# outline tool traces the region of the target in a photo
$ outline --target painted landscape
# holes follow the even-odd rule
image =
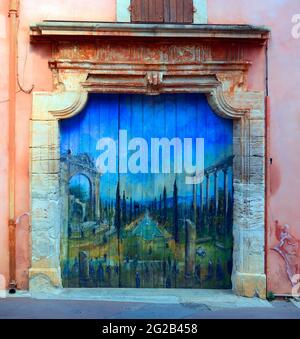
[[[232,163],[233,159],[232,140],[232,121],[219,118],[209,107],[205,97],[199,94],[185,94],[152,96],[130,95],[96,95],[90,95],[87,107],[76,117],[60,122],[61,140],[61,177],[62,209],[64,224],[61,235],[61,266],[64,287],[112,287],[135,288],[230,288],[232,267],[232,227],[233,195]],[[192,185],[186,183],[186,173],[169,173],[133,172],[124,173],[119,169],[122,155],[118,141],[120,130],[127,131],[128,139],[141,138],[150,144],[150,138],[180,138],[204,138],[204,166],[203,181]],[[96,165],[101,152],[97,147],[99,139],[108,137],[117,142],[116,173],[102,173]],[[170,153],[170,167],[174,168],[176,154]],[[192,160],[196,158],[196,147],[191,147]],[[128,149],[128,161],[135,152]],[[147,157],[151,168],[150,149]]]

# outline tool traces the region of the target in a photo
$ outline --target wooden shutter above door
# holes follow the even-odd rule
[[[131,0],[131,21],[135,23],[168,23],[189,24],[193,23],[193,0]]]

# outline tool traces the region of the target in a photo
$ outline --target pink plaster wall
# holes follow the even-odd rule
[[[292,18],[294,14],[300,13],[300,0],[254,0],[250,1],[222,0],[208,0],[208,15],[209,23],[230,24],[247,24],[266,25],[272,29],[272,35],[269,47],[269,94],[271,101],[270,130],[270,148],[273,164],[270,168],[270,177],[271,181],[268,214],[268,251],[267,260],[268,290],[277,293],[291,293],[291,284],[287,277],[284,261],[272,248],[279,242],[275,235],[275,221],[278,220],[280,225],[289,224],[291,235],[300,241],[300,210],[299,206],[300,190],[300,159],[299,155],[300,135],[300,97],[299,93],[300,85],[300,39],[294,39],[291,33],[293,25]],[[260,87],[258,79],[263,76],[263,62],[255,65],[255,72],[251,76],[249,86],[254,90]],[[300,267],[300,256],[298,260]]]
[[[0,1],[0,59],[1,65],[0,88],[0,124],[1,128],[0,139],[0,217],[0,274],[3,274],[7,280],[8,274],[8,228],[7,224],[8,218],[8,176],[7,178],[8,170],[8,111],[8,69],[8,38],[7,15],[8,7],[6,2]]]
[[[29,90],[33,84],[35,91],[46,91],[52,89],[52,80],[51,73],[48,67],[48,60],[50,56],[50,48],[46,46],[33,46],[29,44],[29,24],[44,20],[79,20],[102,21],[115,21],[116,13],[115,0],[38,0],[20,0],[20,19],[18,35],[19,53],[18,67],[20,83],[25,90]],[[0,50],[1,70],[0,93],[0,124],[1,128],[0,139],[0,274],[4,274],[8,282],[8,234],[7,230],[8,214],[8,151],[7,147],[8,133],[8,101],[1,102],[8,99],[8,61],[8,6],[9,0],[0,0]],[[29,124],[31,112],[32,95],[19,92],[17,96],[16,153],[16,217],[29,211]],[[18,226],[17,237],[17,280],[19,288],[24,289],[28,286],[29,253],[28,248],[28,218],[24,217]]]

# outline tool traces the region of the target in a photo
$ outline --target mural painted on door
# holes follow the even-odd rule
[[[213,112],[202,94],[177,94],[154,96],[132,95],[92,94],[84,111],[73,118],[60,122],[61,150],[61,187],[63,207],[63,226],[61,240],[61,262],[63,283],[64,287],[117,287],[150,288],[230,288],[232,265],[232,216],[233,206],[232,161],[233,157],[232,136],[232,121],[221,118]],[[204,180],[192,185],[187,182],[187,174],[175,167],[184,165],[180,158],[188,158],[193,165],[197,162],[197,140],[204,140]],[[158,155],[156,167],[153,163],[153,139],[163,141],[177,140],[180,145],[169,144],[171,152]]]

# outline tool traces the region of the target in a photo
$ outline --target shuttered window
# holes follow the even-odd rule
[[[131,22],[138,23],[170,23],[185,24],[189,24],[193,23],[193,0],[131,0]]]

